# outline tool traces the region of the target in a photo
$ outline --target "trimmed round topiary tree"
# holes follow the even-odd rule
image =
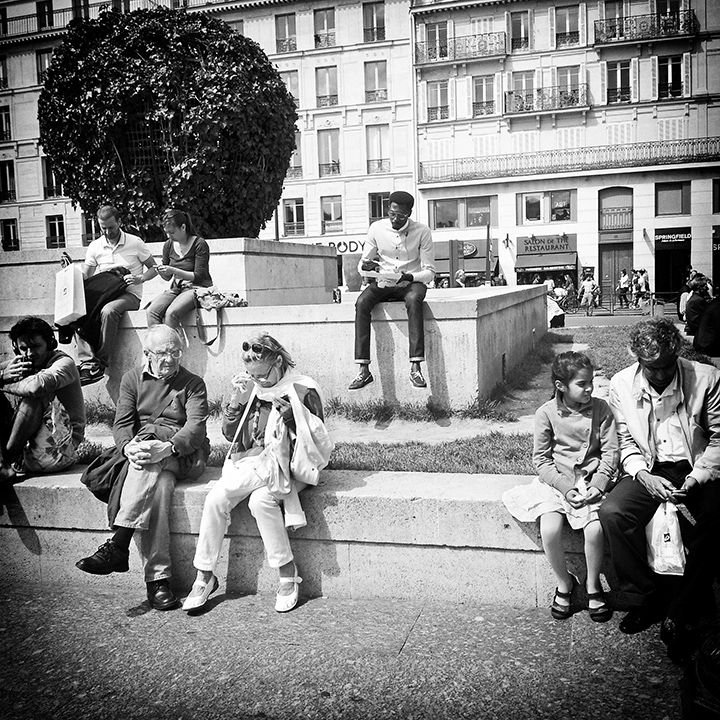
[[[197,219],[198,231],[206,237],[256,236],[275,211],[294,146],[296,105],[272,63],[256,43],[237,33],[225,23],[206,14],[156,8],[126,13],[108,10],[92,20],[75,20],[69,24],[66,39],[54,54],[38,104],[40,139],[69,197],[89,215],[108,202],[117,206],[126,221],[143,230],[155,225],[163,208],[180,207]]]

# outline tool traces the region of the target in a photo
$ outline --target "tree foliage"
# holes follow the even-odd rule
[[[276,208],[294,144],[296,113],[294,101],[272,64],[257,44],[234,31],[225,23],[206,14],[156,8],[128,13],[107,10],[94,20],[73,20],[65,40],[54,54],[38,104],[41,141],[69,197],[89,215],[106,202],[117,206],[125,220],[142,229],[156,224],[163,207],[180,207],[198,219],[198,230],[207,237],[256,236]]]

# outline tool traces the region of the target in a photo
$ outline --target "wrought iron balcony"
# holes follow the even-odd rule
[[[16,191],[13,183],[9,188],[4,189],[0,189],[0,202],[16,202]]]
[[[556,33],[555,38],[556,48],[560,49],[566,47],[576,46],[579,45],[580,39],[580,35],[578,31],[572,31],[574,32]]]
[[[0,77],[0,90],[3,90],[8,89],[9,85],[8,83],[8,79],[5,75],[4,77]]]
[[[12,135],[11,130],[8,126],[7,128],[0,128],[0,142],[7,142],[12,140]]]
[[[364,28],[364,41],[369,43],[370,42],[375,42],[384,41],[386,38],[385,30],[385,26],[380,26],[372,28]]]
[[[449,105],[443,105],[441,106],[436,106],[428,107],[427,112],[428,117],[428,121],[432,121],[448,119],[449,115]]]
[[[297,179],[303,177],[303,169],[301,165],[299,166],[293,166],[289,167],[286,173],[286,179]]]
[[[315,48],[323,48],[332,47],[336,45],[335,33],[333,30],[332,32],[322,33],[315,34],[314,38],[315,44]]]
[[[599,45],[641,40],[648,40],[693,35],[699,31],[699,25],[694,12],[690,10],[669,13],[665,15],[660,14],[638,15],[621,18],[614,18],[595,21],[595,44]]]
[[[342,232],[343,228],[343,224],[342,220],[326,220],[322,222],[322,234],[337,233]]]
[[[679,98],[683,96],[683,82],[676,82],[674,83],[660,83],[658,86],[658,95],[660,99]]]
[[[390,159],[372,159],[367,161],[367,174],[378,174],[390,172]]]
[[[631,102],[631,91],[629,87],[623,87],[619,88],[607,89],[607,100],[609,104],[618,104]]]
[[[514,52],[522,51],[526,51],[530,50],[530,43],[528,37],[520,37],[516,38],[511,38],[511,50]]]
[[[491,115],[495,113],[495,105],[494,101],[484,101],[480,102],[473,102],[472,107],[473,117],[479,117],[487,115]]]
[[[284,222],[284,236],[300,236],[305,235],[305,222]]]
[[[582,172],[630,167],[642,167],[660,165],[674,165],[689,162],[720,163],[720,137],[715,137],[588,147],[551,150],[532,153],[509,154],[483,157],[472,157],[420,163],[420,183],[457,181],[530,175],[540,175],[567,172]]]
[[[84,247],[88,246],[94,240],[100,237],[100,235],[96,233],[83,233],[81,236],[81,242]]]
[[[44,197],[45,199],[63,196],[63,190],[62,185],[49,185],[44,187]]]
[[[432,42],[422,42],[416,44],[415,53],[415,60],[416,64],[441,61],[463,60],[477,58],[501,56],[506,54],[505,32],[496,32],[485,34],[457,37],[444,43]]]
[[[584,83],[571,88],[557,86],[522,92],[509,91],[505,93],[505,113],[510,114],[563,110],[564,109],[589,106],[589,98],[588,85]]]
[[[365,102],[374,102],[387,101],[388,97],[388,93],[387,89],[376,89],[378,90],[365,91]]]
[[[284,53],[293,52],[297,50],[297,41],[296,37],[291,37],[287,38],[278,38],[276,41],[276,53]]]
[[[46,248],[49,249],[65,248],[66,246],[65,239],[64,235],[50,235],[46,237]]]
[[[600,209],[599,214],[599,230],[610,230],[633,229],[633,206],[627,207],[616,207]]]
[[[319,173],[320,177],[340,175],[340,161],[334,161],[329,163],[323,163],[319,164]]]
[[[10,238],[6,240],[3,236],[1,244],[2,250],[7,252],[18,251],[20,250],[20,245],[19,238]]]
[[[316,96],[316,107],[325,107],[334,106],[338,105],[338,94],[332,95]]]

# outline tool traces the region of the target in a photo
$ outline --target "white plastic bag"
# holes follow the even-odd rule
[[[659,574],[683,576],[685,565],[685,550],[681,535],[677,508],[672,502],[665,502],[660,504],[646,529],[648,552],[648,562],[653,571]]]

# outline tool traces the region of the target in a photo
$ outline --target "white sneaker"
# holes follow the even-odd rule
[[[299,585],[302,581],[301,577],[297,576],[297,567],[295,566],[295,577],[280,577],[280,585],[293,584],[293,591],[287,595],[276,594],[276,599],[275,610],[281,613],[290,611],[297,605],[299,597]]]
[[[187,611],[199,609],[206,603],[210,595],[218,589],[219,585],[218,579],[213,575],[210,580],[206,584],[197,579],[192,587],[190,594],[185,599],[182,606],[182,610]]]

